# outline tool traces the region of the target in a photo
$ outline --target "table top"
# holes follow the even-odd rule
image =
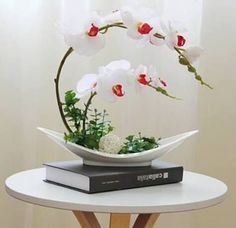
[[[184,173],[183,181],[180,183],[147,187],[115,191],[92,194],[88,194],[44,182],[45,174],[45,168],[40,168],[38,169],[28,170],[13,175],[8,178],[5,183],[8,194],[18,199],[35,204],[44,206],[69,210],[75,210],[99,212],[118,213],[157,213],[174,212],[198,209],[215,205],[223,201],[226,195],[227,187],[224,183],[214,178],[204,175],[186,171]]]

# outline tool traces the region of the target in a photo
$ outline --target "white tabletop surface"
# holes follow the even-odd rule
[[[223,182],[211,177],[187,171],[184,172],[183,182],[175,184],[157,186],[124,190],[92,194],[88,194],[44,182],[45,174],[45,168],[40,168],[31,170],[24,171],[11,176],[6,181],[6,190],[8,194],[18,199],[35,204],[44,206],[64,209],[69,210],[75,210],[100,212],[135,213],[157,213],[174,212],[198,209],[211,206],[219,203],[223,201],[227,191],[227,187]]]

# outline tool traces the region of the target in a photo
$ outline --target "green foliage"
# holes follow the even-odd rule
[[[64,134],[64,138],[66,142],[70,142],[78,144],[91,149],[99,149],[99,144],[101,137],[106,135],[113,130],[110,121],[107,120],[108,114],[106,111],[100,112],[96,109],[93,110],[89,109],[90,103],[91,105],[91,100],[94,95],[95,94],[91,94],[90,98],[86,104],[84,104],[84,109],[79,108],[77,105],[81,99],[76,98],[76,93],[72,90],[65,92],[65,97],[63,105],[63,108],[65,115],[66,120],[70,123],[73,130],[72,132],[66,133]],[[138,137],[131,135],[126,138],[127,141],[124,143],[122,148],[119,153],[123,154],[140,152],[158,147],[158,140],[152,137],[150,138],[142,137],[140,133]],[[165,93],[165,90],[159,87],[159,92]]]
[[[70,132],[68,133],[64,133],[64,138],[66,142],[70,142],[80,145],[84,145],[82,144],[83,140],[83,135],[79,132]]]
[[[79,100],[80,99],[76,98],[76,93],[74,91],[70,90],[71,91],[67,91],[65,94],[65,102],[66,106],[68,106],[75,105]]]
[[[110,123],[110,121],[107,121],[106,118],[108,115],[108,114],[105,109],[102,113],[97,111],[95,108],[93,114],[90,114],[90,118],[91,117],[87,124],[87,126],[86,133],[92,135],[96,135],[99,139],[103,136],[107,134],[113,130],[113,128]]]
[[[107,121],[106,118],[108,115],[105,109],[103,112],[98,112],[96,108],[95,110],[94,108],[93,113],[90,109],[90,117],[86,122],[86,127],[84,137],[84,142],[83,140],[84,146],[85,146],[92,149],[99,149],[99,144],[101,137],[102,137],[107,134],[113,130],[113,128],[110,123],[110,121]]]
[[[80,129],[81,125],[81,121],[82,121],[84,117],[84,111],[76,107],[76,103],[80,101],[79,100],[76,96],[76,94],[75,92],[71,90],[72,91],[67,91],[65,94],[65,98],[64,109],[65,117],[71,124],[72,122],[72,127],[74,127],[77,131]]]
[[[134,153],[141,152],[143,151],[152,149],[158,147],[159,145],[158,141],[161,139],[156,140],[154,137],[146,138],[148,137],[142,137],[140,133],[139,134],[138,136],[131,135],[127,137],[126,138],[127,141],[124,144],[122,148],[119,153],[121,154]]]
[[[103,112],[98,112],[96,108],[92,111],[93,110],[87,109],[91,102],[85,104],[85,110],[81,109],[76,106],[80,99],[76,98],[76,93],[72,90],[65,92],[65,103],[63,104],[63,108],[67,122],[71,123],[71,127],[73,127],[73,132],[65,133],[64,138],[67,141],[81,145],[87,147],[91,149],[99,149],[99,142],[101,137],[107,134],[113,130],[113,128],[110,123],[111,122],[106,120],[108,115],[105,109]]]

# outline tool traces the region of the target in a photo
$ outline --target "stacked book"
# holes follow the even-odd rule
[[[85,165],[80,161],[74,160],[72,161],[67,161],[48,163],[45,164],[46,170],[46,180],[44,181],[51,183],[78,190],[84,192],[89,193],[93,193],[117,190],[150,186],[175,183],[182,181],[183,175],[183,167],[170,163],[161,161],[157,161],[153,162],[151,166],[141,167],[113,167],[91,166]]]

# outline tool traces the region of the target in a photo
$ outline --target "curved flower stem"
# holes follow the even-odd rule
[[[165,39],[165,35],[164,37],[163,35],[159,33],[156,33],[152,35],[155,36],[157,38],[161,39]]]
[[[59,82],[62,69],[67,58],[73,51],[73,47],[70,47],[65,54],[60,63],[57,73],[56,77],[54,80],[55,84],[56,96],[58,106],[61,118],[66,128],[69,132],[73,132],[66,120],[63,110],[63,104],[61,101],[60,97]],[[194,67],[191,64],[188,60],[181,52],[186,50],[178,47],[174,47],[175,51],[179,54],[179,57],[184,58],[186,65],[188,69],[188,71],[192,72],[195,76],[196,80],[200,81],[201,84],[206,86],[211,89],[213,88],[209,85],[210,84],[205,83]],[[92,92],[86,104],[85,105],[84,117],[82,127],[82,131],[84,135],[86,130],[86,128],[85,130],[86,124],[86,119],[88,110],[90,105],[93,98],[97,93],[96,92]],[[108,30],[109,28],[116,27],[127,29],[123,22],[117,22],[112,24],[108,24],[104,26],[99,28],[100,33],[105,34]],[[150,86],[158,92],[159,92],[168,97],[177,99],[179,99],[168,94],[166,90],[160,87],[154,87]],[[160,39],[165,39],[165,36],[161,34],[157,33],[156,33],[152,35]]]
[[[196,80],[198,80],[201,84],[206,86],[211,89],[213,89],[213,87],[208,84],[207,83],[203,81],[202,77],[198,74],[196,70],[188,60],[181,52],[186,50],[183,48],[178,47],[174,47],[174,50],[178,53],[180,57],[184,58],[186,63],[187,63],[186,66],[188,67],[188,71],[194,74]],[[105,34],[108,30],[109,28],[114,27],[118,27],[122,28],[127,29],[123,22],[116,22],[118,23],[109,24],[99,28],[99,31],[103,34]],[[155,33],[152,35],[159,39],[165,40],[166,37],[163,35],[159,33]],[[175,98],[173,97],[168,95],[165,90],[161,90],[157,92],[161,92],[164,95],[166,95],[172,98]]]
[[[184,59],[186,63],[187,68],[188,66],[188,71],[192,72],[193,74],[194,72],[195,78],[196,80],[200,81],[201,84],[206,86],[211,89],[212,89],[214,88],[210,86],[210,85],[203,81],[202,77],[198,74],[196,70],[188,60],[182,53],[181,51],[185,51],[185,49],[183,48],[178,47],[174,47],[174,50],[178,53],[180,57],[184,58]],[[161,39],[165,39],[165,36],[162,35],[158,33],[156,33],[152,35],[155,36],[157,38]]]
[[[117,27],[125,29],[127,29],[127,27],[122,23],[124,22],[116,22],[118,23],[109,24],[99,28],[99,31],[103,34],[105,34],[108,30],[109,28],[113,27]]]
[[[201,85],[204,85],[211,89],[213,89],[213,87],[208,84],[207,83],[203,81],[202,77],[197,73],[197,71],[193,65],[192,67],[192,65],[187,58],[183,55],[181,51],[183,51],[186,49],[175,47],[174,48],[181,58],[184,58],[185,63],[186,61],[186,65],[187,67],[189,72],[191,72],[195,75],[195,79],[199,81],[200,81]]]
[[[60,63],[57,73],[56,78],[54,80],[55,84],[56,96],[58,106],[61,118],[66,128],[69,132],[72,132],[72,130],[68,124],[67,122],[64,114],[62,104],[63,106],[63,104],[60,99],[60,98],[59,81],[62,69],[67,58],[73,51],[73,49],[74,48],[70,47],[65,54]]]
[[[85,105],[84,116],[82,124],[82,131],[84,136],[86,132],[85,126],[86,127],[87,112],[88,112],[90,104],[91,105],[93,97],[98,93],[94,92],[91,92],[91,94],[86,104]]]
[[[173,96],[168,93],[167,90],[166,90],[163,88],[159,86],[157,87],[151,85],[151,84],[147,85],[151,88],[152,88],[157,92],[161,93],[161,94],[173,99],[180,100],[182,100],[180,98],[176,97]]]

